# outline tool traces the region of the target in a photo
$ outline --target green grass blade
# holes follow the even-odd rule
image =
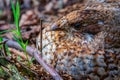
[[[13,38],[18,42],[21,47],[22,47],[22,44],[20,40],[14,35],[13,34]]]
[[[17,29],[20,33],[19,21],[20,13],[20,8],[19,1],[17,0],[16,7],[16,23]]]
[[[0,43],[1,41],[2,43],[3,39],[0,35]],[[4,46],[0,45],[0,49]]]
[[[26,47],[28,44],[28,39],[25,43]]]
[[[16,6],[16,13],[18,17],[19,20],[20,14],[20,6],[19,1],[17,1]]]
[[[13,15],[15,20],[15,15],[16,13],[14,4],[12,0],[10,0],[12,9]]]
[[[10,30],[2,30],[4,31],[0,31],[0,34],[7,33],[5,32],[10,32]]]

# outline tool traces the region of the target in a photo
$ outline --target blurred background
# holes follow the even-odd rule
[[[39,24],[40,26],[40,20],[43,20],[43,28],[47,26],[51,26],[50,25],[61,17],[70,12],[74,10],[78,10],[85,4],[83,4],[85,0],[18,0],[20,5],[20,17],[19,22],[21,30],[23,37],[23,39],[27,40],[31,40],[32,39],[34,43],[35,41],[36,36],[39,34],[39,28],[40,30]],[[6,30],[13,29],[15,28],[13,15],[11,5],[11,1],[16,5],[17,0],[0,0],[0,31]],[[3,34],[3,36],[10,38],[11,38],[12,34],[5,33],[7,34]]]

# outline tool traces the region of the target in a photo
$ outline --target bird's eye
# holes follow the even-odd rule
[[[96,0],[99,2],[105,2],[105,0]]]
[[[98,24],[103,25],[104,25],[104,21],[100,20],[98,20]]]
[[[82,27],[81,23],[76,23],[73,25],[71,26],[74,26],[75,29],[79,29],[80,27],[81,25]]]

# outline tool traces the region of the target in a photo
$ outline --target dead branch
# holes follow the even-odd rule
[[[41,54],[38,50],[33,48],[29,46],[27,46],[26,50],[29,55],[35,58],[38,63],[41,64],[46,71],[49,72],[50,75],[56,80],[63,80],[59,74],[52,68],[47,64],[45,63],[40,54]],[[7,38],[3,38],[4,41],[9,40],[6,42],[6,46],[7,44],[9,48],[10,47],[23,51],[24,51],[18,43],[14,41],[6,39]]]

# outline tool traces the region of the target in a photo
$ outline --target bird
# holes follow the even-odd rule
[[[119,4],[116,2],[110,2],[110,0],[106,0],[108,2],[104,2],[105,0],[97,0],[94,2],[95,0],[90,0],[94,3],[89,3],[81,10],[76,10],[69,13],[64,16],[56,21],[49,27],[44,28],[42,32],[42,49],[42,57],[45,62],[51,66],[58,72],[62,72],[63,74],[67,74],[71,76],[73,79],[78,80],[118,80],[120,77],[120,35],[120,22],[119,17],[120,17],[119,13],[120,9],[119,8]],[[40,40],[40,34],[37,39]],[[41,45],[40,41],[39,43],[38,41],[38,45]]]

